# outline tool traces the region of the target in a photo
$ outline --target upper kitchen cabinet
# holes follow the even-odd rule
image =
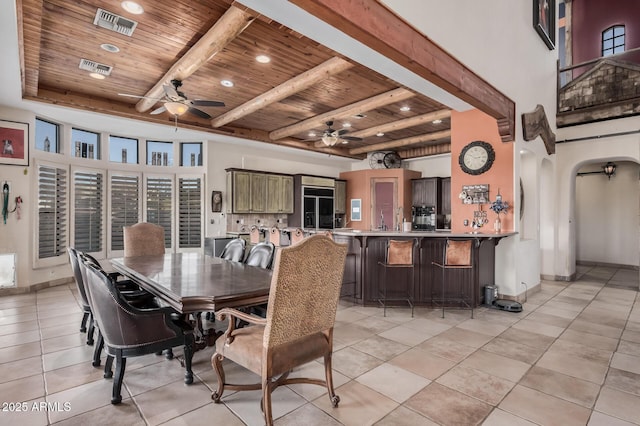
[[[335,213],[338,214],[346,214],[346,181],[342,180],[336,180],[335,183],[334,193]]]
[[[430,206],[437,207],[440,203],[440,178],[434,177],[432,178],[424,178],[412,180],[412,206]]]
[[[281,175],[262,172],[237,169],[227,169],[227,192],[228,196],[227,213],[289,213],[293,211],[293,177],[288,175]]]
[[[441,209],[438,213],[445,215],[451,215],[451,177],[441,178]]]
[[[267,213],[282,213],[289,214],[293,213],[293,176],[277,175],[266,175],[267,194],[266,207]]]

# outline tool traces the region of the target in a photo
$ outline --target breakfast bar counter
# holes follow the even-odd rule
[[[430,306],[434,300],[447,298],[448,294],[442,294],[442,271],[431,263],[442,262],[447,240],[472,240],[472,259],[473,267],[457,274],[446,287],[445,292],[456,292],[461,288],[467,289],[469,296],[468,303],[475,307],[482,304],[484,295],[482,288],[487,285],[493,285],[495,273],[495,247],[501,239],[513,236],[516,232],[492,233],[454,233],[447,231],[428,232],[424,231],[403,232],[393,231],[364,231],[345,229],[335,229],[333,233],[335,241],[348,244],[348,252],[343,281],[342,296],[362,305],[377,305],[381,286],[381,276],[379,262],[384,262],[388,240],[414,240],[414,265],[413,282],[406,283],[411,280],[411,275],[401,275],[402,271],[391,272],[387,279],[392,283],[408,285],[413,301],[416,305]]]

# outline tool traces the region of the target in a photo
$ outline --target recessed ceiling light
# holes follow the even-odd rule
[[[435,124],[441,124],[442,122],[442,120],[440,119],[435,119],[437,120],[433,120],[432,123]]]
[[[123,1],[121,4],[122,8],[126,11],[130,13],[138,15],[143,13],[144,11],[143,7],[139,4],[133,1]]]
[[[353,117],[357,119],[361,119],[366,117],[366,115],[361,113],[354,115]]]
[[[106,43],[100,45],[100,47],[104,50],[113,53],[117,53],[121,50],[118,47],[112,44]]]
[[[341,144],[342,142],[342,144],[346,144],[349,142],[346,140],[342,140]]]
[[[410,111],[411,108],[408,106],[402,106],[400,109],[400,111],[405,112]]]
[[[347,122],[346,122],[342,124],[342,127],[346,128],[350,128],[351,127],[351,123]]]
[[[308,137],[315,137],[318,135],[314,132],[309,132],[308,135]]]
[[[101,80],[107,78],[102,74],[93,72],[89,74],[89,76],[95,79],[97,79]]]
[[[384,136],[384,133],[383,132],[379,132],[375,135],[378,137],[380,137]]]
[[[256,61],[260,63],[268,63],[272,60],[271,59],[269,56],[262,54],[255,57]]]
[[[233,87],[234,85],[234,83],[232,81],[224,79],[226,80],[220,80],[220,84],[225,87]]]

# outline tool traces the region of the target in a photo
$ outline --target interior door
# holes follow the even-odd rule
[[[397,178],[373,178],[371,181],[371,197],[372,201],[371,222],[371,228],[376,229],[386,229],[391,230],[395,229],[396,223],[397,199],[397,187],[398,185]]]

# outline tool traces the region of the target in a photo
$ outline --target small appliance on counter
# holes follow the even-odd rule
[[[436,231],[436,214],[434,206],[426,206],[412,206],[412,224],[413,230],[424,231]]]

